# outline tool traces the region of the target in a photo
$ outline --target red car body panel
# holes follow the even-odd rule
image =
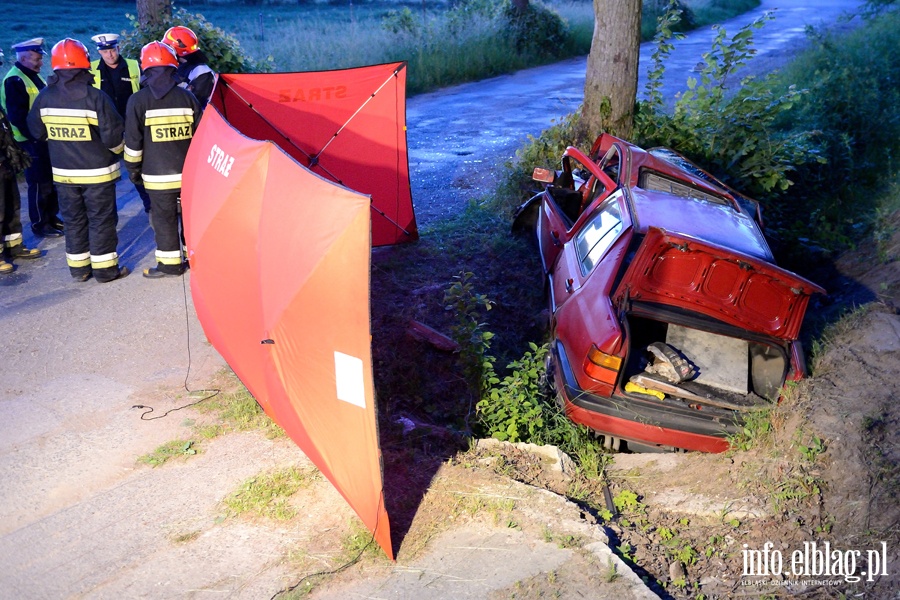
[[[665,149],[644,150],[605,133],[597,139],[589,155],[571,147],[563,153],[563,172],[532,202],[540,202],[534,223],[550,297],[552,342],[550,375],[569,418],[604,435],[643,445],[716,452],[727,449],[727,436],[739,430],[740,415],[713,403],[690,403],[677,396],[660,400],[652,396],[625,392],[625,367],[641,348],[632,348],[633,339],[652,334],[628,330],[632,327],[685,327],[746,344],[749,360],[762,353],[775,367],[766,375],[780,387],[786,379],[798,379],[806,372],[796,339],[811,295],[825,290],[803,278],[777,267],[761,230],[758,203],[735,192],[676,153]],[[585,367],[591,347],[622,360],[623,368],[614,385],[590,377]]]
[[[585,425],[597,431],[604,432],[616,432],[617,436],[628,441],[632,440],[651,445],[674,447],[690,450],[714,453],[725,452],[730,446],[724,438],[692,433],[664,427],[644,424],[631,420],[604,415],[597,412],[581,408],[567,401],[565,407],[566,414],[574,421]]]
[[[630,299],[661,303],[687,308],[738,327],[765,334],[783,340],[796,340],[809,298],[812,293],[824,293],[823,289],[805,279],[769,263],[731,250],[682,235],[671,234],[657,228],[650,228],[627,271],[615,297],[619,301],[627,294]]]

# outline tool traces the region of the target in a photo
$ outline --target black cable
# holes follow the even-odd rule
[[[188,294],[185,274],[187,269],[182,272],[182,276],[186,329],[186,340],[188,359],[188,363],[187,370],[183,385],[184,389],[190,394],[199,393],[206,393],[209,394],[193,402],[168,410],[160,415],[153,417],[145,417],[154,411],[153,407],[142,405],[133,405],[132,408],[141,409],[147,409],[140,416],[141,420],[153,420],[163,418],[173,412],[196,405],[217,395],[222,391],[219,389],[208,389],[192,390],[188,388],[188,381],[192,364],[190,330],[190,322],[188,304]]]
[[[276,592],[269,600],[274,600],[279,596],[293,591],[299,587],[305,581],[313,577],[330,575],[339,573],[359,562],[362,555],[372,544],[375,538],[373,532],[372,536],[368,542],[359,552],[355,557],[346,563],[335,569],[324,571],[315,572],[304,576],[290,587],[284,588]]]
[[[274,600],[281,595],[295,590],[305,581],[313,577],[337,574],[359,562],[364,552],[372,545],[375,540],[375,533],[378,529],[381,511],[384,501],[384,487],[382,486],[375,525],[372,530],[372,536],[366,544],[354,558],[339,567],[335,569],[307,574],[300,579],[293,585],[278,591],[269,599]]]

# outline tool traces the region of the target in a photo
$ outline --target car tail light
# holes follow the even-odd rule
[[[615,384],[622,361],[621,357],[604,353],[599,350],[596,345],[593,345],[588,352],[584,366],[586,374],[594,379],[613,385]]]

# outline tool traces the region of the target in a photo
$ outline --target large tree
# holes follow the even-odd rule
[[[173,4],[173,0],[136,0],[137,18],[139,24],[145,26],[152,26],[167,22],[171,19]]]
[[[601,132],[608,132],[627,139],[632,135],[634,110],[637,94],[642,2],[638,0],[593,0],[595,23],[590,53],[588,57],[581,124],[582,131],[591,140]]]

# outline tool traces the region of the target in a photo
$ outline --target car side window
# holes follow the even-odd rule
[[[575,236],[575,248],[581,267],[582,275],[587,275],[592,271],[603,257],[608,249],[618,237],[624,226],[620,207],[616,198],[611,198],[600,206],[595,214],[589,219]]]

